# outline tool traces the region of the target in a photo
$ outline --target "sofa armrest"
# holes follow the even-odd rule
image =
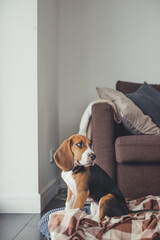
[[[92,106],[92,120],[91,125],[92,123],[92,136],[93,150],[97,156],[96,160],[97,164],[105,170],[114,181],[115,179],[115,122],[113,116],[113,112],[112,108],[109,104],[105,103],[99,103]]]

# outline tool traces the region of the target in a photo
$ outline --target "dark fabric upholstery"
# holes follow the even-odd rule
[[[117,164],[117,181],[118,185],[125,197],[137,198],[145,196],[152,194],[153,195],[160,195],[160,186],[159,182],[160,178],[160,164],[150,163],[144,163],[140,164],[138,163],[135,163],[131,164]]]
[[[99,104],[93,105],[92,112],[92,133],[93,149],[96,155],[96,161],[109,175],[114,181],[115,177],[115,168],[114,141],[114,125],[113,112],[111,106],[105,103],[101,103]]]
[[[160,135],[156,136],[150,135],[129,135],[127,131],[124,128],[122,124],[116,124],[113,118],[113,111],[111,107],[106,103],[101,103],[92,106],[92,133],[93,149],[97,156],[97,162],[116,182],[118,186],[119,186],[125,197],[133,198],[137,198],[151,194],[156,195],[160,195]],[[124,94],[133,92],[137,90],[142,84],[118,81],[116,85],[116,89],[124,93]],[[160,85],[151,85],[155,88],[160,91]]]
[[[120,163],[126,163],[135,162],[139,163],[146,162],[152,162],[150,163],[159,162],[160,165],[160,136],[154,135],[138,135],[140,136],[134,135],[136,136],[125,136],[117,138],[115,143],[116,161]]]
[[[118,80],[120,81],[117,81],[116,85],[116,89],[120,91],[125,94],[134,92],[142,85],[138,83],[125,82],[123,81]]]
[[[116,85],[116,89],[124,93],[125,94],[134,92],[143,84],[130,82],[120,81],[121,80],[117,81]],[[151,84],[151,86],[155,88],[159,91],[160,91],[160,85],[155,84]]]

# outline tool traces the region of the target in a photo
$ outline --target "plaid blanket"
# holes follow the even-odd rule
[[[113,239],[114,240],[118,239],[129,240],[150,240],[148,239],[160,240],[160,211],[151,211],[139,212],[131,213],[127,215],[119,217],[111,217],[113,218],[106,217],[104,221],[101,223],[94,221],[91,216],[86,214],[85,212],[78,209],[72,209],[68,211],[64,211],[66,210],[55,212],[50,215],[49,224],[48,225],[52,240],[69,240],[67,239],[76,240],[84,240],[88,239],[97,240],[95,239],[109,240]],[[149,196],[135,200],[127,199],[127,203],[130,210],[135,211],[146,209],[160,210],[160,196],[155,196],[149,195]]]

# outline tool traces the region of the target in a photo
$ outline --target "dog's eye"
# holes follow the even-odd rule
[[[80,148],[83,148],[84,147],[84,143],[82,142],[80,142],[76,145]]]

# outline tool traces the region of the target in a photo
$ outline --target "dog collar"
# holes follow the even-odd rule
[[[80,171],[85,169],[85,167],[81,165],[77,165],[73,167],[72,171],[73,173],[77,173],[80,172]]]
[[[74,164],[74,167],[70,170],[74,173],[78,173],[78,172],[86,170],[88,168],[93,166],[95,164],[92,164],[88,166],[81,165],[79,161],[77,161],[75,166]]]

